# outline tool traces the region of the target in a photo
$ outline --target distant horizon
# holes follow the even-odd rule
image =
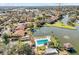
[[[0,3],[0,6],[59,6],[59,5],[60,4],[60,6],[75,6],[79,6],[79,3],[5,3]]]

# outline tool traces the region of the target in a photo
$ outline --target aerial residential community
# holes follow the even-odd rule
[[[60,4],[57,6],[29,6],[31,7],[23,6],[0,6],[0,55],[78,55],[79,53],[79,6],[60,6]]]

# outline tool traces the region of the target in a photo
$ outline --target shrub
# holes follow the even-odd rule
[[[9,42],[8,36],[9,37],[5,32],[2,37],[3,38],[3,42],[7,45]]]
[[[31,55],[32,54],[32,50],[30,46],[27,44],[19,43],[21,44],[18,44],[12,47],[10,51],[9,52],[10,55],[13,55],[11,54],[15,55],[16,54],[23,55],[27,54],[25,55]]]

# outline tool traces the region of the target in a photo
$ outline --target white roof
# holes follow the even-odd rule
[[[52,53],[58,53],[57,49],[55,48],[48,48],[47,50],[46,48],[45,54]]]
[[[77,22],[79,23],[79,19]]]

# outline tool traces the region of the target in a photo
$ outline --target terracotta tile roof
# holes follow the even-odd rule
[[[18,36],[24,36],[25,32],[24,30],[16,30],[14,34]]]
[[[24,30],[25,26],[26,25],[21,24],[17,26],[16,30]]]

